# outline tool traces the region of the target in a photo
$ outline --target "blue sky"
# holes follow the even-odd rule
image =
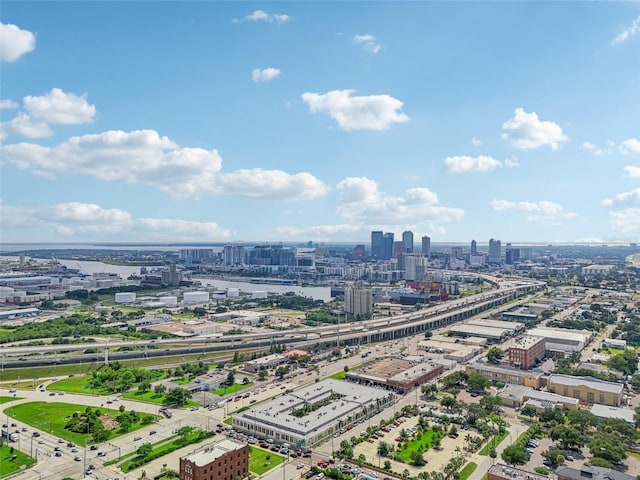
[[[1,242],[137,241],[154,242],[261,241],[369,241],[371,230],[428,234],[437,243],[500,238],[503,242],[636,241],[640,240],[640,3],[626,2],[102,2],[33,2],[3,1],[0,32]]]

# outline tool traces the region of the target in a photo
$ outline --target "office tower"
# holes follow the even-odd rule
[[[411,255],[406,255],[404,259],[405,273],[405,279],[411,281],[420,281],[424,279],[427,274],[428,264],[428,260],[426,257],[416,254]]]
[[[520,261],[520,249],[518,248],[513,248],[511,244],[512,243],[507,243],[506,247],[505,256],[505,263],[508,264],[513,264]]]
[[[462,247],[452,247],[451,252],[451,257],[457,259],[463,259],[463,251]]]
[[[426,258],[430,258],[431,244],[430,242],[431,240],[429,236],[423,236],[421,240],[422,244],[422,253]]]
[[[373,309],[372,293],[371,289],[350,285],[345,288],[344,312],[351,317],[364,318],[368,318],[372,315]]]
[[[225,266],[239,265],[244,264],[245,260],[245,250],[244,246],[238,245],[225,245],[222,252],[223,262]]]
[[[501,241],[499,240],[490,239],[489,244],[488,263],[493,264],[501,264]]]
[[[477,242],[474,240],[472,240],[471,243],[471,255],[475,255],[478,253],[477,250]]]
[[[414,235],[412,231],[404,231],[402,235],[402,242],[404,243],[405,247],[405,252],[408,253],[413,253],[414,249]]]
[[[403,241],[394,241],[392,245],[392,258],[399,258],[400,254],[402,254],[406,253],[406,249],[405,244]]]
[[[384,250],[383,259],[389,260],[388,259],[392,258],[394,238],[394,234],[390,232],[388,232],[384,234]]]
[[[384,240],[382,231],[371,231],[371,257],[375,259],[382,259],[384,255]]]
[[[520,259],[523,260],[531,260],[532,258],[532,253],[533,249],[530,247],[519,248],[520,252]]]

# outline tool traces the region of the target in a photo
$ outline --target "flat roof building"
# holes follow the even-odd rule
[[[583,465],[579,470],[566,466],[561,466],[556,469],[556,475],[559,480],[636,480],[636,477],[616,470],[602,467],[591,466]]]
[[[249,445],[227,438],[197,450],[179,459],[179,480],[234,480],[245,477],[248,473]]]
[[[327,379],[281,396],[234,415],[232,421],[233,428],[259,438],[272,439],[277,442],[285,442],[297,446],[312,445],[357,420],[369,418],[395,402],[395,394],[390,391],[338,380]]]
[[[611,406],[619,406],[622,400],[623,384],[605,381],[587,376],[574,376],[555,374],[548,376],[547,385],[548,390],[552,392],[578,399],[582,402],[591,404],[598,403]]]
[[[509,336],[513,331],[505,328],[498,328],[474,325],[463,324],[461,325],[455,325],[449,328],[449,331],[462,336],[469,336],[482,337],[494,340],[501,340]]]
[[[268,369],[284,364],[287,360],[287,356],[280,354],[272,354],[267,356],[261,357],[245,362],[243,368],[246,371],[253,373],[257,373],[261,368]]]
[[[346,373],[346,379],[349,381],[371,386],[377,386],[403,393],[424,384],[437,377],[444,371],[444,366],[428,362],[422,362],[412,361],[405,358],[385,357],[367,363],[357,370],[353,370]]]
[[[548,480],[549,477],[534,472],[498,463],[489,467],[487,474],[488,480]]]
[[[635,425],[634,411],[628,409],[598,404],[594,404],[590,410],[592,414],[598,418],[606,420],[607,419],[621,419],[632,425]]]
[[[511,366],[525,370],[529,369],[545,356],[546,348],[545,337],[526,335],[513,340],[508,349],[508,362]]]
[[[485,319],[472,319],[465,322],[468,325],[473,325],[496,328],[505,329],[509,331],[513,334],[518,333],[524,331],[525,327],[524,323],[514,322],[510,322],[497,320]]]
[[[481,362],[475,362],[465,367],[465,372],[470,373],[475,372],[480,373],[490,380],[519,385],[523,385],[534,388],[539,388],[541,384],[542,372],[527,370],[522,370],[511,367],[500,366]]]

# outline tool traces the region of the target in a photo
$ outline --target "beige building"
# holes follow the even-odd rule
[[[599,380],[595,378],[586,376],[573,376],[554,374],[549,376],[547,383],[547,387],[548,391],[562,395],[578,399],[582,402],[591,404],[596,403],[612,406],[618,406],[622,403],[623,389],[623,384]]]
[[[465,371],[469,373],[477,372],[483,375],[492,381],[499,381],[510,384],[523,385],[533,388],[540,388],[542,373],[533,371],[522,370],[511,367],[505,367],[497,365],[485,363],[476,362],[466,366]]]

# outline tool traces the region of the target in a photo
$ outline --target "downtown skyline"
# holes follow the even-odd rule
[[[296,241],[368,243],[371,230],[429,236],[433,242],[486,242],[491,238],[514,242],[638,242],[640,232],[640,3],[610,3],[272,2],[10,2],[4,2],[0,28],[0,166],[0,242],[215,242]]]

